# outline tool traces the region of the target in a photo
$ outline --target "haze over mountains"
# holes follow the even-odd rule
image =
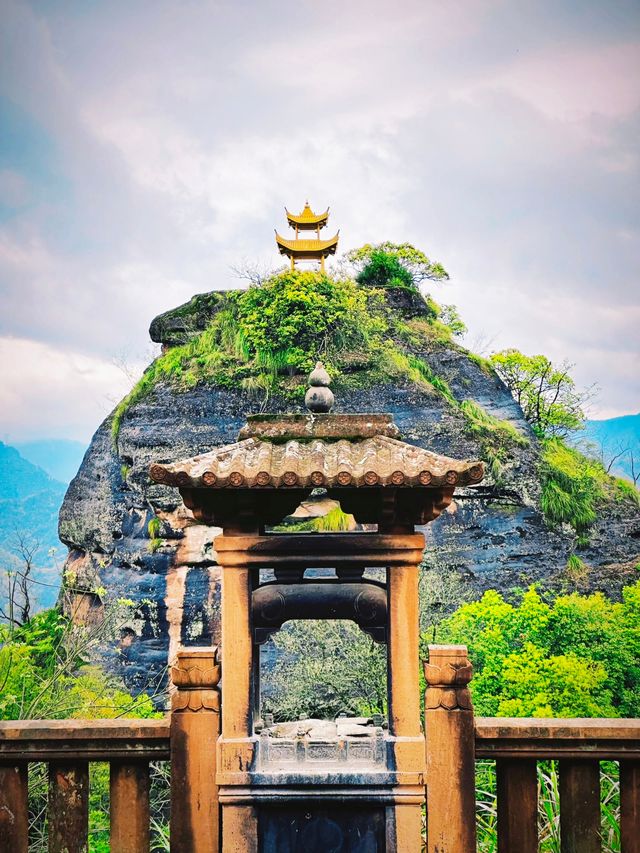
[[[633,470],[635,466],[635,477],[640,471],[640,413],[617,417],[605,420],[597,420],[587,421],[583,430],[574,436],[574,442],[587,449],[594,446],[597,453],[601,455],[606,468],[616,456],[611,467],[611,473],[631,479],[633,478]]]
[[[19,541],[21,537],[29,547],[37,545],[31,597],[36,609],[52,605],[56,600],[61,566],[66,552],[58,538],[57,529],[58,512],[68,484],[80,464],[85,448],[80,442],[61,440],[45,440],[20,445],[20,450],[0,442],[0,568],[2,572],[0,583],[4,583],[6,570],[23,568],[19,553]],[[34,464],[37,459],[42,465]]]

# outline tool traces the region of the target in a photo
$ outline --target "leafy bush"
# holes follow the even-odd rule
[[[405,287],[414,288],[413,276],[401,263],[395,255],[379,250],[374,250],[363,268],[356,277],[357,283],[370,287]]]
[[[320,273],[291,271],[273,277],[260,287],[253,287],[234,296],[237,321],[249,357],[261,358],[274,364],[275,372],[306,373],[311,370],[318,359],[323,359],[329,369],[335,369],[334,363],[342,351],[369,351],[386,327],[386,323],[378,316],[370,311],[369,296],[349,279],[334,279]]]
[[[640,581],[623,590],[623,603],[611,602],[601,592],[586,597],[575,593],[559,597],[547,604],[533,587],[524,594],[518,607],[509,603],[495,590],[486,592],[481,600],[463,606],[437,626],[437,642],[466,643],[474,666],[472,692],[476,713],[481,716],[588,717],[638,716],[640,712]],[[423,639],[432,641],[428,631]]]
[[[367,244],[348,253],[346,258],[363,272],[372,261],[374,257],[379,260],[375,261],[379,266],[382,258],[392,258],[410,277],[410,282],[400,274],[395,277],[412,286],[417,286],[421,281],[428,280],[438,281],[448,279],[448,274],[442,265],[437,262],[432,262],[425,253],[408,243],[397,244],[387,241],[376,245]],[[389,284],[391,280],[379,282],[381,286]],[[393,269],[399,268],[394,265]]]

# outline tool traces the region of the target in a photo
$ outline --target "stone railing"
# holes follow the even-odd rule
[[[50,853],[80,853],[87,850],[88,828],[89,761],[107,761],[110,766],[110,850],[114,853],[144,853],[149,850],[149,761],[171,761],[171,850],[175,853],[216,853],[221,849],[218,792],[216,784],[216,744],[220,731],[220,668],[215,648],[182,650],[172,671],[172,715],[160,720],[48,721],[0,722],[0,853],[26,853],[28,846],[28,767],[31,762],[47,762],[49,769],[48,835]],[[427,687],[425,702],[426,759],[427,849],[430,853],[476,853],[476,824],[475,761],[495,759],[497,771],[497,828],[499,853],[536,853],[538,846],[536,761],[559,760],[562,853],[595,853],[600,850],[600,804],[599,761],[619,762],[621,807],[620,830],[622,853],[640,853],[640,720],[551,720],[474,718],[469,689],[472,673],[465,646],[432,646],[425,668]],[[235,846],[224,853],[254,853],[254,846],[241,847]]]
[[[560,830],[562,853],[601,853],[600,761],[619,762],[621,853],[640,853],[640,719],[574,719],[474,718],[468,685],[473,677],[465,646],[431,646],[424,667],[427,686],[425,701],[427,821],[427,853],[476,853],[476,816],[475,761],[486,759],[495,760],[497,780],[497,825],[498,853],[537,853],[539,846],[537,761],[559,760]]]

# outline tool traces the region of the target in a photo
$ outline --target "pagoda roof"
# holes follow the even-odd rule
[[[329,215],[329,207],[324,213],[318,214],[314,213],[310,207],[307,201],[303,210],[300,214],[293,214],[285,207],[288,224],[293,228],[297,227],[300,230],[311,230],[319,227],[321,228],[326,226]]]
[[[282,443],[250,437],[191,458],[170,464],[151,464],[149,471],[151,478],[156,482],[187,489],[222,489],[346,487],[353,488],[405,487],[432,488],[461,486],[479,483],[485,471],[481,462],[456,460],[406,443],[386,435],[379,434],[359,440],[292,439]]]
[[[327,240],[311,239],[288,239],[284,238],[276,232],[276,240],[280,253],[288,256],[314,258],[336,253],[339,236],[339,232],[332,238]]]

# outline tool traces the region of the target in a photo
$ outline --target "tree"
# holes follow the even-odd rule
[[[556,366],[544,355],[527,356],[515,349],[506,349],[491,356],[490,360],[497,373],[505,383],[520,406],[526,419],[540,438],[565,437],[569,432],[582,428],[584,421],[584,407],[595,392],[595,385],[582,392],[577,390],[569,371],[573,366],[566,362]]]
[[[344,620],[291,621],[273,636],[279,655],[278,663],[263,674],[264,711],[275,712],[279,721],[296,720],[301,714],[310,718],[332,718],[342,711],[360,715],[385,712],[386,704],[386,671],[384,647],[376,643],[352,622]]]
[[[30,585],[35,582],[30,578],[41,543],[17,529],[14,534],[14,541],[12,549],[17,559],[15,564],[10,568],[5,569],[4,585],[7,591],[2,595],[2,604],[0,604],[0,620],[6,622],[11,630],[26,624],[29,620],[31,612],[31,604]]]
[[[426,254],[409,243],[397,244],[387,241],[375,245],[367,244],[348,253],[346,257],[358,270],[356,279],[359,283],[371,286],[388,286],[395,282],[402,285],[415,287],[424,280],[442,281],[450,278],[442,265],[429,259]]]
[[[612,602],[601,593],[585,596],[575,593],[559,596],[551,603],[544,601],[534,587],[525,592],[519,605],[510,604],[495,590],[487,591],[480,601],[464,605],[437,626],[437,642],[467,643],[474,670],[472,693],[476,714],[483,716],[587,717],[636,717],[640,712],[640,585],[639,581],[623,590],[623,602]],[[422,636],[425,643],[432,642],[431,631]]]

